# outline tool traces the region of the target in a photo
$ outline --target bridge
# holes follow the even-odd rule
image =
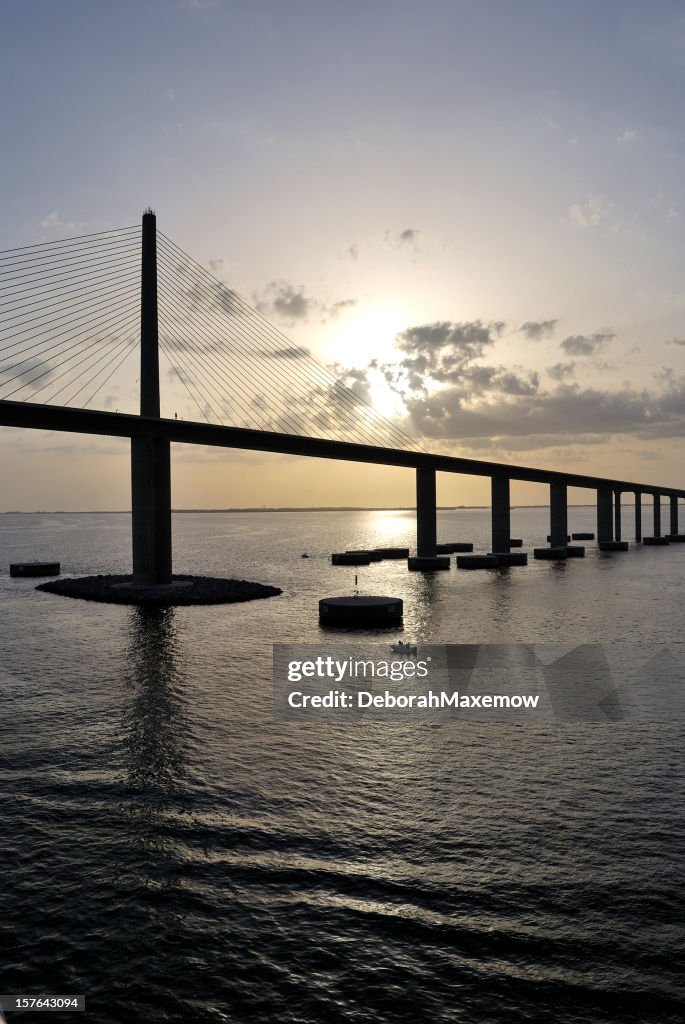
[[[654,540],[679,539],[679,500],[685,498],[685,490],[615,479],[457,457],[423,451],[391,421],[382,418],[302,350],[294,346],[254,310],[158,231],[153,211],[144,212],[141,230],[133,227],[3,251],[0,260],[0,426],[131,438],[133,577],[140,583],[169,583],[172,578],[171,490],[170,443],[195,444],[408,468],[416,473],[417,554],[420,565],[430,570],[437,554],[436,473],[441,472],[489,477],[491,481],[492,551],[503,555],[510,551],[510,481],[546,483],[550,494],[550,546],[562,556],[568,540],[568,487],[586,488],[596,494],[598,546],[611,549],[621,542],[621,498],[624,493],[634,494],[636,541],[642,541],[642,496],[652,497]],[[138,415],[86,408],[112,376],[138,348],[140,360],[140,411]],[[160,411],[160,349],[205,421],[162,417]],[[661,498],[669,498],[670,532],[662,535]],[[238,417],[252,426],[224,422]],[[80,408],[69,404],[87,393]],[[358,439],[334,436],[347,431]],[[30,400],[47,391],[42,402]],[[160,281],[166,301],[160,303]],[[65,405],[54,401],[66,395]]]

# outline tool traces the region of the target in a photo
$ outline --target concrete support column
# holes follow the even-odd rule
[[[678,528],[678,500],[677,496],[673,495],[670,498],[670,533],[673,535],[677,535],[679,531]]]
[[[642,511],[642,496],[641,492],[637,491],[635,493],[635,539],[639,544],[642,540],[642,523],[641,519]]]
[[[660,494],[656,493],[653,496],[653,505],[654,527],[653,535],[656,537],[661,537],[661,507]]]
[[[492,533],[492,553],[506,553],[510,551],[511,528],[510,523],[510,478],[500,476],[491,478],[491,511]]]
[[[622,540],[621,533],[621,491],[617,490],[614,493],[614,539],[618,541]]]
[[[132,522],[133,577],[136,583],[170,583],[172,576],[170,453],[170,442],[164,439],[143,437],[131,439]]]
[[[597,536],[598,542],[609,542],[613,540],[612,503],[612,491],[607,488],[601,488],[597,490]]]
[[[416,471],[417,540],[417,554],[419,558],[436,557],[437,530],[436,513],[436,473],[434,469],[419,467]]]
[[[562,483],[550,483],[550,543],[552,547],[567,547],[568,541],[567,486]]]

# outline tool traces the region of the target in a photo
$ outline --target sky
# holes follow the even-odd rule
[[[684,157],[685,9],[677,2],[497,0],[352,0],[344,5],[324,0],[261,0],[259,4],[226,0],[5,0],[0,55],[3,212],[0,249],[135,224],[148,204],[156,210],[159,229],[276,327],[428,450],[682,487],[685,421]],[[173,504],[183,508],[326,505],[412,505],[415,491],[412,471],[177,446],[173,453]],[[0,434],[1,509],[123,509],[131,506],[127,442],[2,428]],[[484,504],[489,500],[486,480],[440,476],[438,498],[443,504]],[[136,410],[137,384],[134,358],[99,396],[100,407]],[[161,364],[164,411],[199,418],[169,359]],[[521,484],[514,488],[515,503],[544,501],[543,488]]]

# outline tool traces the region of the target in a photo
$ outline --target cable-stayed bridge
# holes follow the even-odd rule
[[[678,538],[678,500],[685,497],[685,490],[579,474],[459,458],[427,452],[394,423],[378,413],[232,291],[157,229],[155,215],[147,210],[140,225],[0,251],[0,425],[132,438],[133,571],[138,581],[168,582],[171,578],[170,442],[210,445],[411,468],[417,472],[417,553],[427,569],[436,555],[436,471],[484,476],[492,479],[492,551],[504,554],[510,550],[510,483],[511,479],[550,484],[550,544],[559,551],[567,544],[567,488],[572,485],[597,491],[599,545],[620,543],[621,493],[635,494],[637,540],[641,540],[641,496],[651,494],[654,504],[654,537],[661,538],[661,497],[670,498],[670,535]],[[127,374],[140,380],[140,414],[97,409],[98,403],[107,402],[107,387]],[[160,359],[185,393],[191,418],[161,415]]]

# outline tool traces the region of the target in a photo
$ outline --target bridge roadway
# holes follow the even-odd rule
[[[685,498],[685,490],[630,481],[412,451],[243,428],[223,426],[185,420],[168,419],[3,400],[0,404],[0,426],[60,431],[81,434],[131,438],[154,437],[177,443],[205,445],[409,468],[577,487]]]

